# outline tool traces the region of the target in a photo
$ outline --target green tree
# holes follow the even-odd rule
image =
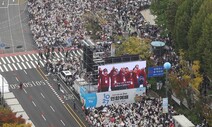
[[[146,39],[142,39],[138,37],[129,37],[120,44],[116,46],[116,55],[118,56],[126,54],[139,54],[140,58],[145,60],[149,59],[151,54],[150,53],[150,40]]]
[[[211,55],[212,49],[212,43],[211,45],[212,39],[212,12],[211,14],[207,14],[209,15],[205,18],[205,20],[203,24],[202,32],[202,36],[201,36],[199,41],[198,41],[197,45],[203,48],[204,48],[201,54],[201,55],[203,59],[202,63],[203,67],[203,69],[210,78],[212,78],[212,53]]]
[[[185,0],[178,8],[176,14],[175,21],[174,34],[174,38],[176,46],[179,49],[184,49],[184,50],[188,49],[187,38],[187,34],[189,30],[190,26],[190,23],[192,15],[191,11],[193,0]]]
[[[202,34],[202,29],[204,21],[208,14],[212,13],[212,7],[211,9],[212,3],[212,1],[210,0],[197,0],[194,4],[193,9],[193,13],[195,14],[192,19],[191,24],[191,26],[189,30],[188,36],[189,54],[189,59],[191,60],[195,60],[197,59],[202,61],[202,57],[201,56],[204,49],[204,45],[199,43],[199,46],[197,43],[200,38]]]

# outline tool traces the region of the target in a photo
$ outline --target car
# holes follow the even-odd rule
[[[71,78],[72,78],[73,74],[71,71],[63,71],[59,73],[60,78],[65,82],[67,83],[67,80]]]

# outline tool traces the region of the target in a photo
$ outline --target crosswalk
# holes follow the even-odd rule
[[[36,54],[32,54],[18,55],[12,56],[0,57],[0,72],[7,72],[11,71],[24,70],[29,69],[36,68],[39,61],[41,67],[44,67],[45,65],[46,60],[44,55],[44,59],[41,59],[38,53],[34,53]],[[83,52],[82,48],[77,50],[72,50],[70,53],[70,57],[82,56]],[[66,55],[60,52],[55,52],[55,56],[54,59],[59,60],[64,60]]]

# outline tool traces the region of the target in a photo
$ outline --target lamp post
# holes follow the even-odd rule
[[[166,87],[166,97],[168,97],[168,71],[171,67],[171,64],[169,62],[165,62],[163,66],[164,66],[164,68],[166,71],[166,79],[165,83]]]

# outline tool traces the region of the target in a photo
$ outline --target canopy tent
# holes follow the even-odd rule
[[[0,76],[0,92],[2,93],[6,93],[10,92],[9,89],[9,85],[6,79],[1,75]]]
[[[156,41],[152,41],[151,44],[152,48],[152,52],[153,51],[155,55],[160,56],[160,57],[163,56],[165,49],[164,51],[165,43],[166,42]]]
[[[165,46],[165,43],[160,41],[152,41],[151,44],[153,47],[161,47]]]

